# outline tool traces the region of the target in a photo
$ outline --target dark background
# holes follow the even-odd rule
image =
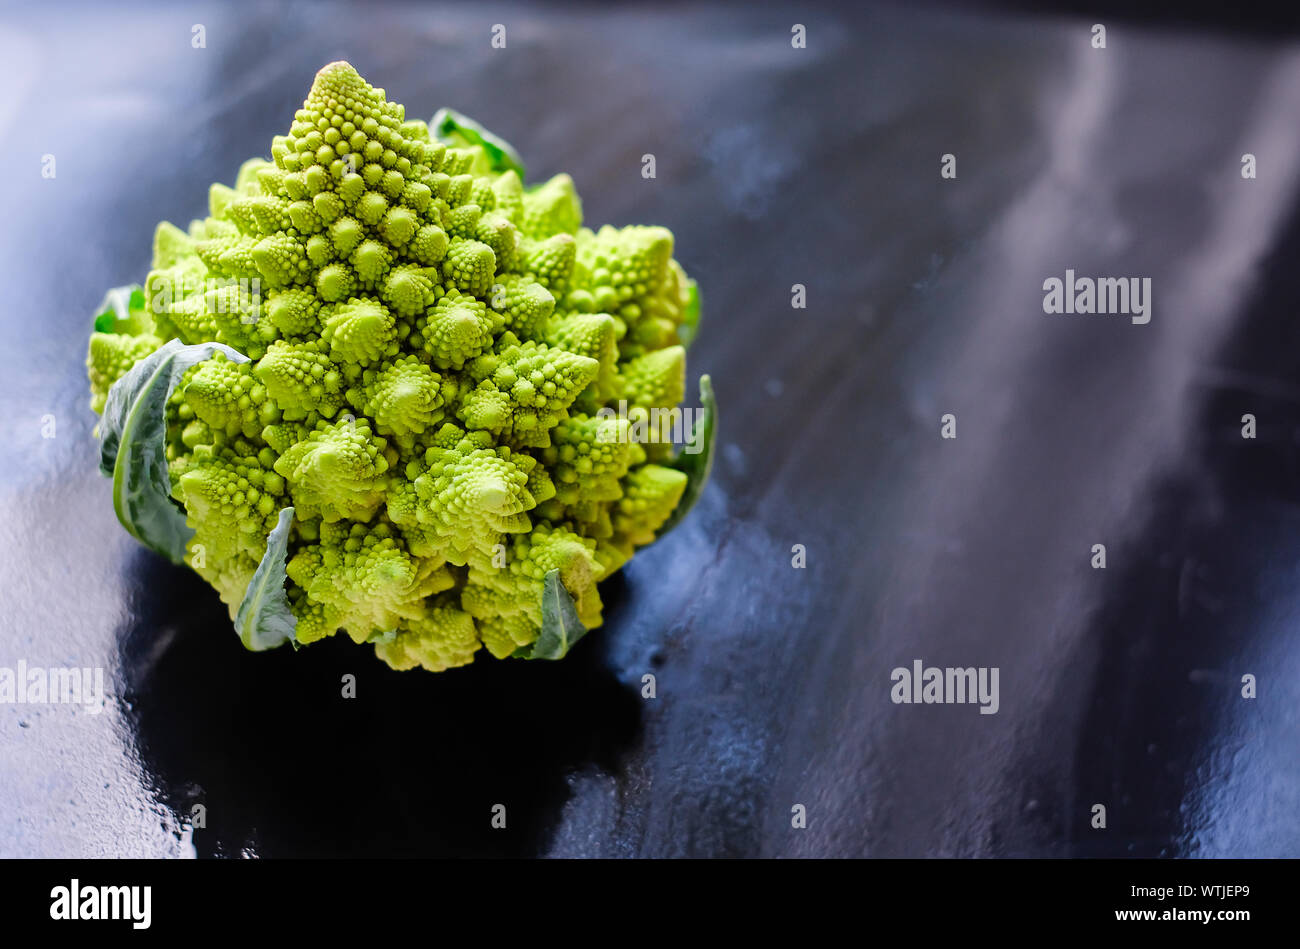
[[[1300,284],[1300,43],[1281,21],[1254,13],[1223,24],[1193,9],[1121,19],[1120,5],[1049,16],[1020,4],[961,12],[933,6],[316,4],[21,5],[0,19],[0,116],[8,145],[0,329],[0,664],[105,666],[112,698],[101,716],[64,706],[0,706],[0,855],[1113,856],[1275,856],[1300,854]],[[346,641],[257,656],[241,650],[215,592],[135,545],[117,524],[97,466],[83,365],[90,315],[107,287],[144,278],[155,223],[205,214],[207,189],[286,130],[319,65],[341,57],[420,118],[451,104],[517,145],[535,181],[562,170],[576,178],[589,224],[664,223],[677,233],[677,256],[702,287],[705,317],[689,371],[712,373],[722,413],[714,481],[690,519],[606,586],[607,622],[561,664],[481,662],[446,674],[395,673]],[[1001,710],[891,704],[889,671],[914,660],[1001,668]],[[1083,275],[1152,277],[1153,320],[1043,314],[1041,282],[1069,268]],[[941,154],[957,155],[958,179],[940,179]],[[206,807],[206,829],[183,826],[195,803]],[[492,23],[507,25],[507,49],[489,47]],[[508,829],[489,828],[494,803],[507,805]],[[1089,827],[1092,804],[1107,805],[1108,828]],[[1258,156],[1258,179],[1240,177],[1244,152]],[[958,438],[939,438],[944,413],[957,415]],[[358,698],[339,698],[344,673],[358,677]],[[1089,567],[1094,543],[1107,545],[1107,569]],[[791,49],[794,22],[807,25],[808,48]],[[793,283],[807,286],[807,309],[790,308]],[[1092,49],[1090,27],[1107,25],[1107,49]],[[1257,416],[1258,438],[1241,438],[1242,414]],[[791,829],[792,805],[807,806],[807,829]],[[1246,673],[1258,676],[1258,699],[1239,694]],[[807,569],[791,568],[792,545],[806,546]],[[657,699],[639,693],[646,672],[657,676]],[[41,178],[42,155],[56,156],[57,177]],[[206,49],[191,48],[194,23],[206,26]],[[648,151],[659,177],[639,176]]]

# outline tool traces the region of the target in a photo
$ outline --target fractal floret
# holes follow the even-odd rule
[[[300,646],[342,633],[397,669],[441,670],[470,663],[481,648],[496,657],[557,658],[603,617],[598,584],[683,517],[707,479],[716,417],[708,377],[701,377],[701,410],[684,412],[686,349],[699,317],[696,287],[673,258],[674,236],[662,226],[584,228],[574,182],[565,174],[528,186],[520,159],[505,141],[446,108],[428,123],[413,120],[344,62],[323,67],[286,135],[273,138],[269,156],[244,162],[232,186],[212,185],[209,216],[184,230],[165,222],[156,231],[152,267],[143,285],[111,290],[96,318],[87,361],[104,473],[111,476],[117,516],[138,540],[202,575],[219,592],[246,647]],[[696,421],[673,446],[684,413]]]

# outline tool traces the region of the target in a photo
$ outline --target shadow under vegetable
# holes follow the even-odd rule
[[[119,643],[128,706],[141,759],[162,801],[187,825],[199,803],[206,826],[193,829],[198,856],[528,856],[544,852],[569,792],[565,776],[588,763],[617,774],[619,759],[640,735],[640,705],[635,688],[618,682],[603,660],[611,623],[589,635],[562,661],[494,660],[484,652],[468,667],[435,674],[418,669],[397,673],[343,635],[304,648],[252,653],[241,647],[222,602],[201,578],[142,550],[132,564],[133,586],[145,592]],[[618,576],[600,587],[609,615],[615,614],[625,586]],[[495,805],[504,805],[505,828],[493,827]],[[347,675],[355,676],[355,698],[343,697]]]

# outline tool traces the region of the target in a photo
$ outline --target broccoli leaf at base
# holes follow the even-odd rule
[[[285,590],[287,547],[295,509],[290,505],[279,512],[277,524],[268,537],[267,548],[251,580],[235,616],[235,629],[246,649],[257,651],[274,648],[294,639],[297,619],[291,610]]]
[[[573,599],[561,582],[558,569],[552,569],[543,578],[542,607],[543,622],[540,636],[534,643],[517,651],[513,655],[518,658],[555,660],[563,658],[569,651],[588,631],[579,620]]]
[[[173,339],[142,360],[111,387],[99,427],[101,472],[113,479],[113,503],[119,520],[131,535],[175,563],[182,565],[193,530],[187,526],[184,510],[172,499],[166,452],[166,404],[177,382],[189,368],[219,352],[235,363],[248,362],[248,357],[221,343],[184,344]]]
[[[660,538],[682,521],[699,499],[711,474],[716,437],[717,407],[710,376],[706,374],[701,376],[699,381],[702,415],[696,421],[692,436],[692,443],[702,443],[701,451],[694,453],[680,452],[668,465],[684,473],[689,478],[681,499],[672,514],[656,534],[656,539]]]

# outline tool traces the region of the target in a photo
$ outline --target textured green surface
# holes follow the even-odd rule
[[[106,459],[124,427],[131,447],[116,476],[118,512],[133,534],[204,576],[227,603],[245,645],[259,650],[291,640],[302,646],[342,632],[397,668],[443,669],[471,661],[478,644],[498,658],[521,654],[558,658],[604,618],[598,584],[620,570],[701,488],[710,456],[684,461],[645,420],[675,409],[685,393],[685,341],[699,318],[699,293],[673,257],[673,233],[658,226],[584,228],[575,182],[566,174],[526,186],[522,164],[509,144],[461,114],[442,109],[431,124],[407,120],[404,110],[341,61],[322,68],[287,133],[271,142],[271,158],[244,161],[232,186],[212,185],[209,216],[182,229],[165,222],[155,230],[153,266],[143,286],[112,291],[97,313],[87,361],[94,409],[107,402]]]

